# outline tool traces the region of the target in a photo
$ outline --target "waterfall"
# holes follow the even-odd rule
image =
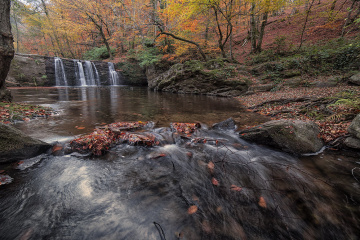
[[[99,85],[97,86],[101,85],[100,78],[98,71],[94,63],[92,61],[91,63],[95,71],[95,75],[96,79],[95,77],[96,83],[96,85]]]
[[[80,86],[87,86],[87,81],[86,81],[83,67],[82,63],[79,61],[78,60],[77,64],[79,75],[79,79],[77,79],[77,82],[80,82]]]
[[[115,70],[114,63],[108,62],[94,62],[86,60],[72,59],[60,59],[59,57],[55,57],[51,64],[54,69],[54,74],[55,75],[51,76],[55,86],[100,86],[106,85],[113,86],[121,85],[122,77],[120,73]],[[65,74],[65,68],[67,72]]]
[[[85,61],[85,71],[86,75],[87,85],[93,86],[97,85],[96,82],[93,69],[93,66],[90,61]]]
[[[55,62],[55,74],[56,86],[68,86],[68,85],[65,72],[64,66],[62,60],[58,57],[56,57],[54,58]]]
[[[109,75],[110,85],[119,85],[119,78],[118,74],[115,69],[114,64],[112,62],[108,62],[109,71]]]

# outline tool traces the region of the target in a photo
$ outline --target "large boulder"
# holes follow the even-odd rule
[[[241,80],[236,78],[235,68],[234,66],[218,64],[210,64],[201,62],[196,60],[192,60],[184,63],[179,63],[174,65],[167,71],[159,75],[155,78],[148,79],[148,84],[149,88],[159,91],[179,93],[187,93],[204,94],[222,96],[238,96],[245,92],[248,88],[248,84],[246,80]]]
[[[0,123],[0,163],[11,162],[19,160],[33,157],[44,152],[49,149],[51,145],[36,139],[34,139],[24,134],[17,129],[11,126]]]
[[[275,121],[270,121],[256,127],[249,129],[243,130],[239,133],[242,139],[264,145],[270,146],[288,152],[296,154],[314,153],[319,151],[323,146],[323,142],[318,138],[319,130],[318,126],[312,122],[307,122],[296,120],[273,120]]]

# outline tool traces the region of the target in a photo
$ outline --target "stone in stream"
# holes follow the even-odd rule
[[[240,131],[239,133],[242,139],[249,141],[283,150],[283,151],[292,153],[297,154],[314,153],[320,151],[323,146],[322,141],[318,138],[319,130],[318,126],[312,122],[307,122],[296,120],[273,120],[252,128]]]
[[[12,162],[33,157],[42,153],[48,150],[52,146],[44,142],[30,137],[24,134],[19,130],[11,126],[0,123],[0,163]]]
[[[217,123],[215,123],[212,127],[212,129],[219,130],[235,130],[237,127],[234,120],[232,118],[228,118],[227,120]]]
[[[345,139],[344,143],[347,147],[355,149],[360,149],[360,114],[358,114],[352,122],[348,128],[348,132],[349,132],[351,136]]]

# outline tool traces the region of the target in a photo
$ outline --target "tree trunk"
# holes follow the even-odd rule
[[[268,12],[265,12],[263,16],[262,22],[259,35],[258,42],[256,48],[256,52],[259,53],[262,51],[262,43],[265,30],[266,24],[267,24],[268,16]]]
[[[250,19],[250,30],[251,48],[251,53],[255,53],[256,51],[256,31],[257,33],[256,26],[255,13],[255,3],[252,3],[250,13],[251,14]]]
[[[10,0],[1,0],[0,3],[0,101],[11,101],[11,97],[10,92],[6,90],[5,85],[5,80],[7,76],[8,72],[10,68],[11,60],[13,59],[14,55],[13,37],[11,33],[10,14]]]

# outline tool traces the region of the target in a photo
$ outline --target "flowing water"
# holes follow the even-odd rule
[[[124,144],[115,146],[104,156],[96,157],[78,153],[46,154],[14,164],[2,166],[14,180],[9,184],[0,186],[0,239],[207,239],[360,239],[360,153],[348,152],[334,153],[326,152],[313,156],[300,158],[242,141],[232,129],[211,129],[212,124],[233,117],[239,125],[252,124],[266,120],[254,114],[246,112],[235,100],[212,97],[155,93],[142,88],[122,87],[94,88],[52,88],[11,90],[15,100],[50,106],[59,111],[60,115],[24,123],[17,123],[16,127],[33,136],[48,142],[65,141],[81,134],[90,133],[95,126],[119,121],[152,120],[157,124],[152,132],[159,137],[161,144],[156,147],[131,146]],[[174,134],[168,127],[171,122],[202,122],[202,128],[195,132],[192,140]]]

